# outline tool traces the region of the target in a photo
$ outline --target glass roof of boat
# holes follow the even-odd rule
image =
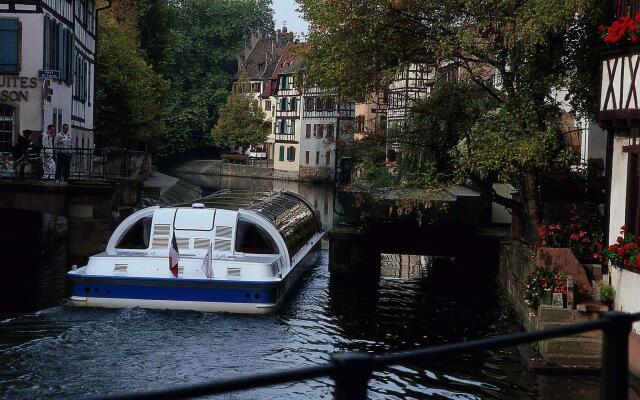
[[[222,190],[192,202],[203,204],[207,207],[231,210],[237,210],[242,208],[254,211],[269,220],[281,234],[287,246],[290,256],[294,255],[317,233],[323,229],[320,219],[311,205],[300,196],[290,192],[227,190]],[[192,203],[174,205],[178,207],[190,207]]]
[[[254,205],[263,201],[273,195],[273,192],[269,191],[232,190],[227,189],[223,189],[212,194],[191,202],[178,204],[174,205],[174,207],[190,207],[194,203],[202,203],[208,208],[217,208],[237,211],[238,209],[243,208],[247,209]]]

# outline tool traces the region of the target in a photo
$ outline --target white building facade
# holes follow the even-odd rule
[[[9,151],[19,132],[23,130],[43,131],[48,124],[53,124],[58,132],[66,122],[74,136],[74,147],[92,147],[94,142],[94,123],[93,119],[94,95],[94,72],[96,37],[96,13],[95,0],[49,0],[39,1],[17,0],[0,2],[0,153]]]

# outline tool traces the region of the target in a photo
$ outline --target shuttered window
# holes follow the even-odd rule
[[[16,19],[0,19],[0,45],[0,73],[17,73],[20,71],[19,52],[20,30],[20,22]]]
[[[285,149],[285,147],[284,146],[280,146],[279,149],[279,161],[284,161]]]
[[[44,39],[43,68],[49,70],[56,70],[60,71],[61,80],[70,83],[72,78],[73,33],[62,24],[51,18],[45,16],[44,25]]]

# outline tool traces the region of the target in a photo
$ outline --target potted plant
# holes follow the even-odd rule
[[[603,283],[599,286],[598,290],[600,301],[611,309],[612,309],[613,302],[615,298],[615,293],[614,289],[610,284]]]

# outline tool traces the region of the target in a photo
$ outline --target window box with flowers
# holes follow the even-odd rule
[[[623,16],[612,22],[611,26],[599,25],[598,32],[603,40],[607,45],[626,44],[630,43],[634,45],[640,41],[640,32],[638,29],[638,25],[640,21],[640,12],[633,18],[627,16]]]
[[[635,272],[640,273],[640,252],[639,241],[640,237],[627,233],[624,225],[620,231],[620,233],[615,242],[607,247],[602,246],[601,250],[597,255],[599,260],[602,262],[615,267]]]

